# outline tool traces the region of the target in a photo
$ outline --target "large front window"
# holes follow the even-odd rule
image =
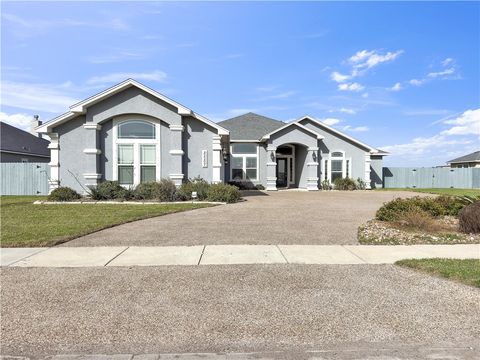
[[[332,159],[331,160],[331,180],[332,184],[337,178],[342,178],[344,177],[343,172],[343,161],[344,161],[342,152],[333,152],[331,155]]]
[[[147,121],[139,120],[128,120],[118,124],[117,129],[116,152],[117,152],[116,161],[117,179],[121,185],[132,186],[144,182],[156,181],[159,177],[158,174],[159,170],[158,157],[158,143],[157,136],[158,130],[156,124]]]
[[[232,145],[231,178],[234,181],[256,181],[258,177],[258,149],[257,144],[253,143],[236,143]]]

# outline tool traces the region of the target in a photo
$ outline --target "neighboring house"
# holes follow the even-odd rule
[[[480,151],[477,151],[470,154],[448,161],[447,163],[450,167],[455,168],[472,168],[470,167],[479,168],[480,166]]]
[[[31,162],[49,162],[50,158],[49,141],[3,122],[0,122],[0,162],[5,163],[11,163],[16,162],[20,163]],[[35,119],[36,126],[40,123]]]
[[[104,180],[118,180],[122,185],[133,186],[143,182],[169,178],[179,185],[185,180],[199,176],[212,183],[239,181],[261,184],[270,190],[287,187],[294,187],[317,190],[323,180],[332,181],[338,177],[362,178],[369,187],[382,187],[382,159],[386,153],[356,140],[306,115],[295,122],[285,123],[250,113],[219,123],[215,123],[159,93],[133,80],[129,79],[102,92],[71,106],[68,112],[38,127],[37,131],[51,138],[51,189],[60,186],[68,186],[82,192]]]

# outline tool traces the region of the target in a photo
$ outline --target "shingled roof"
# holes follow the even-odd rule
[[[50,150],[48,149],[49,141],[45,139],[40,138],[20,129],[3,122],[0,122],[0,130],[1,136],[0,147],[0,151],[5,151],[30,155],[46,157],[50,157]]]
[[[219,122],[218,124],[230,131],[230,140],[258,140],[263,136],[285,125],[286,123],[250,112],[249,113]]]
[[[449,161],[446,163],[454,163],[473,162],[479,162],[480,160],[480,151],[476,151],[476,152],[471,153]]]

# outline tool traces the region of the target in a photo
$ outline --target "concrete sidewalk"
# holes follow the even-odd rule
[[[166,246],[154,247],[119,246],[115,247],[77,247],[73,248],[65,247],[41,248],[1,248],[0,264],[4,266],[23,267],[90,267],[191,265],[268,264],[327,264],[331,265],[374,264],[391,264],[401,259],[420,258],[455,258],[459,259],[470,258],[480,259],[480,244],[458,244],[456,245],[423,245],[401,246],[360,245],[247,245]]]

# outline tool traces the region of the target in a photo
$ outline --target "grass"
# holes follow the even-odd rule
[[[480,260],[474,259],[443,259],[435,258],[433,259],[413,259],[397,261],[395,264],[403,267],[407,267],[434,275],[461,282],[462,283],[480,288]]]
[[[117,204],[84,204],[34,205],[32,201],[45,199],[44,197],[34,196],[1,196],[0,201],[1,226],[0,243],[2,247],[25,247],[50,246],[103,229],[124,223],[172,213],[207,207],[212,205],[191,203],[179,204],[139,205]]]
[[[480,196],[480,189],[467,189],[445,188],[426,188],[422,189],[412,188],[383,188],[375,190],[382,191],[407,191],[423,193],[437,194],[441,195],[464,196]]]

